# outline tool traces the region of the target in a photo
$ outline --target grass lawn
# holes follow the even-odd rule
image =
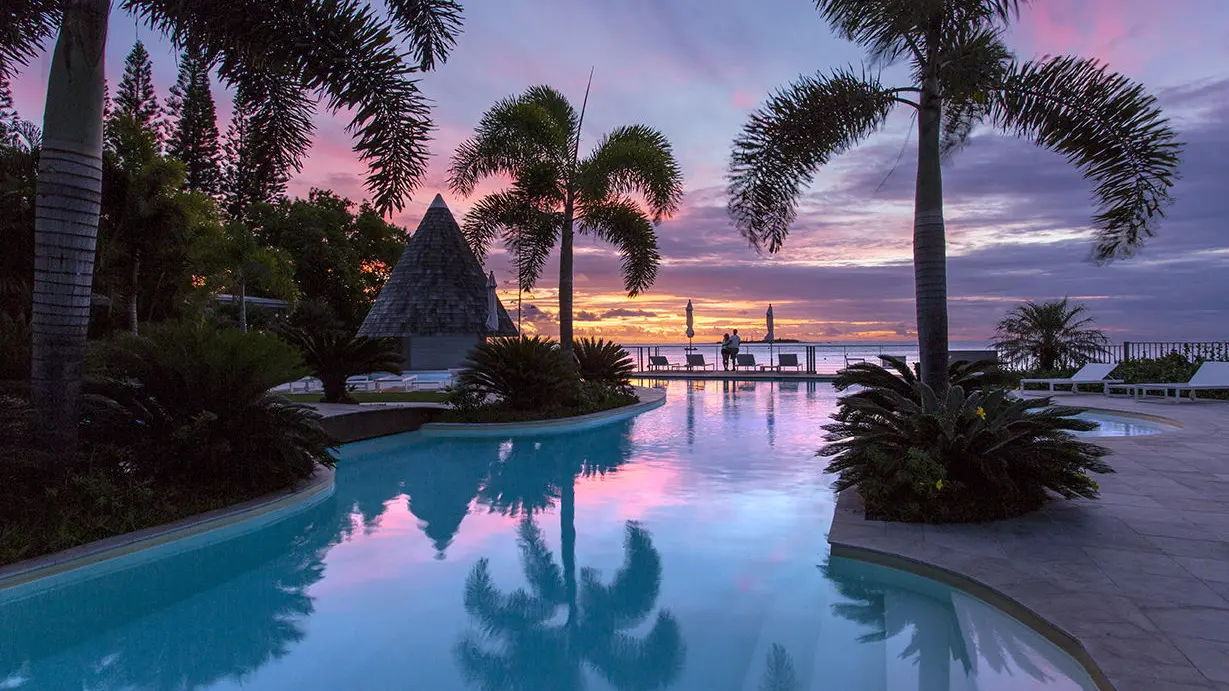
[[[443,392],[429,391],[410,392],[351,392],[352,397],[361,403],[380,402],[424,402],[441,403],[445,402],[446,396]],[[308,393],[306,394],[294,394],[285,396],[290,400],[296,402],[319,403],[322,395],[318,393]]]

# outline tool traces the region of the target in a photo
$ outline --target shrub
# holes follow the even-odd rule
[[[493,396],[509,408],[522,411],[533,410],[575,399],[578,378],[565,359],[557,343],[539,336],[489,339],[475,346],[468,355],[458,379],[458,387],[484,399]]]
[[[940,399],[929,386],[913,379],[904,387],[899,383],[871,387],[842,398],[833,422],[825,426],[827,443],[818,453],[832,457],[827,472],[840,474],[834,486],[839,491],[856,486],[864,499],[868,519],[920,522],[955,522],[996,520],[1038,509],[1047,499],[1049,491],[1067,498],[1096,498],[1098,490],[1089,473],[1113,472],[1102,459],[1109,451],[1074,437],[1070,432],[1092,429],[1096,424],[1074,418],[1080,409],[1050,406],[1049,398],[1015,399],[1002,390],[968,391],[956,384]],[[860,383],[893,376],[885,371],[873,375],[864,367]]]
[[[329,403],[357,403],[346,390],[346,380],[351,376],[380,371],[397,374],[401,372],[403,357],[394,339],[356,337],[342,330],[330,330],[318,331],[301,328],[286,327],[279,330],[286,340],[299,349],[305,363],[322,383],[324,393],[322,401]]]
[[[1164,383],[1188,381],[1198,368],[1198,363],[1193,362],[1182,354],[1174,352],[1160,358],[1134,359],[1123,361],[1115,369],[1113,373],[1114,378],[1122,379],[1127,383]]]
[[[90,416],[83,422],[83,434],[95,443],[112,443],[132,449],[134,471],[159,483],[210,490],[259,493],[284,488],[313,474],[316,463],[332,465],[331,442],[312,409],[269,393],[272,386],[304,376],[298,351],[274,335],[214,329],[202,324],[165,323],[147,328],[143,335],[122,334],[102,344],[95,354],[95,375],[88,390],[87,406]]]
[[[852,387],[862,387],[862,391],[851,395],[875,398],[882,392],[890,391],[917,401],[920,380],[915,369],[910,368],[904,359],[885,355],[881,356],[887,367],[876,365],[872,363],[857,363],[849,366],[839,372],[833,381],[834,388],[840,392]],[[974,362],[960,361],[949,365],[949,381],[951,386],[960,386],[969,391],[1002,388],[1011,376],[1002,370],[995,361],[985,360]]]
[[[635,369],[635,364],[626,351],[617,344],[603,339],[585,338],[574,341],[574,352],[578,365],[578,372],[582,380],[612,387],[625,388],[630,385],[630,378]]]

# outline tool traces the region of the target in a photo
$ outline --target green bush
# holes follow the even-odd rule
[[[272,334],[213,329],[203,324],[165,323],[147,328],[143,335],[122,334],[100,345],[94,356],[94,377],[90,385],[83,435],[94,443],[110,443],[132,449],[134,472],[158,483],[194,488],[204,492],[265,492],[284,488],[313,474],[316,463],[332,466],[331,441],[319,423],[319,416],[306,405],[292,403],[268,392],[273,386],[305,375],[297,350]]]
[[[1113,372],[1113,378],[1122,379],[1127,383],[1167,383],[1188,381],[1198,368],[1198,363],[1194,363],[1182,354],[1174,352],[1160,358],[1150,359],[1134,359],[1121,362]]]
[[[585,338],[574,341],[574,353],[577,360],[579,376],[582,380],[611,387],[624,388],[629,387],[631,376],[635,370],[635,364],[626,351],[617,344],[603,339]]]
[[[923,382],[900,380],[872,364],[846,376],[844,385],[868,387],[841,398],[834,422],[825,426],[827,443],[818,453],[832,458],[826,471],[840,475],[834,486],[839,491],[856,486],[864,499],[868,519],[918,522],[962,522],[996,520],[1036,510],[1054,493],[1064,497],[1096,498],[1098,490],[1089,473],[1113,472],[1102,459],[1109,451],[1073,436],[1070,432],[1092,429],[1096,424],[1074,418],[1080,409],[1050,406],[1049,398],[1015,399],[1002,390],[968,391],[957,384],[942,399]]]
[[[577,374],[564,358],[560,349],[554,341],[537,336],[523,337],[489,339],[475,346],[470,352],[458,379],[458,388],[484,400],[492,397],[508,408],[520,411],[530,411],[574,401],[577,393]]]

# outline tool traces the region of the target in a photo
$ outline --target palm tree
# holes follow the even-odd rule
[[[573,691],[585,688],[583,670],[586,666],[597,672],[615,689],[638,690],[667,688],[681,672],[685,650],[677,620],[667,611],[659,610],[649,631],[640,639],[625,633],[642,625],[652,612],[661,587],[661,560],[648,532],[635,522],[626,523],[624,543],[625,561],[608,586],[602,583],[597,569],[582,569],[579,590],[574,582],[569,584],[544,543],[542,533],[530,518],[523,519],[518,529],[518,541],[524,573],[529,587],[504,595],[494,584],[485,557],[474,566],[465,584],[464,605],[483,633],[467,633],[456,645],[455,652],[466,678],[486,691]],[[556,622],[557,608],[567,607],[566,620]]]
[[[384,0],[380,9],[365,3],[305,3],[297,0],[181,2],[165,0],[126,0],[121,7],[173,41],[177,48],[198,47],[226,82],[261,95],[255,119],[268,134],[268,155],[293,168],[307,147],[315,101],[308,94],[323,96],[329,110],[350,112],[356,152],[371,166],[368,185],[380,210],[399,209],[425,171],[429,110],[414,77],[446,59],[459,30],[462,10],[455,0]],[[7,78],[38,54],[45,40],[57,35],[48,84],[35,227],[37,253],[33,305],[32,398],[44,427],[42,436],[52,448],[73,449],[76,439],[76,417],[88,322],[101,182],[105,47],[111,0],[28,0],[10,7],[0,25],[0,76]]]
[[[1128,255],[1148,238],[1167,204],[1181,148],[1154,99],[1139,85],[1092,59],[1063,56],[1017,62],[1003,42],[1006,27],[1027,0],[814,0],[818,10],[840,35],[868,48],[873,65],[881,67],[904,61],[912,68],[908,85],[888,87],[874,71],[845,69],[800,78],[753,114],[735,143],[730,165],[730,214],[743,235],[756,247],[779,251],[795,218],[798,197],[820,167],[882,128],[893,108],[904,104],[916,112],[918,137],[914,229],[914,259],[917,319],[922,379],[938,391],[946,388],[948,334],[946,260],[941,158],[965,145],[974,127],[984,122],[1062,154],[1094,182],[1099,208],[1093,219],[1097,232],[1096,255],[1101,261]]]
[[[288,327],[280,330],[281,336],[300,350],[305,364],[322,383],[323,395],[321,402],[330,403],[354,403],[358,402],[346,391],[346,381],[351,376],[379,371],[400,374],[404,362],[402,353],[394,339],[370,338],[358,337],[347,331],[339,329],[318,331],[309,329]]]
[[[550,251],[558,244],[560,251],[559,305],[560,342],[568,363],[572,362],[573,336],[573,247],[575,226],[614,245],[622,257],[622,271],[628,295],[634,297],[652,285],[660,262],[654,225],[677,211],[682,197],[682,172],[663,133],[643,125],[620,126],[605,136],[585,159],[578,157],[584,109],[578,114],[563,94],[548,86],[534,86],[518,96],[499,101],[483,115],[474,137],[458,146],[449,172],[452,191],[468,197],[482,178],[501,175],[512,177],[512,187],[480,198],[465,219],[464,232],[480,261],[497,237],[501,237],[517,264],[520,287],[529,291],[541,275]],[[643,197],[647,211],[632,197],[635,193]]]
[[[1060,366],[1078,366],[1106,354],[1107,336],[1100,330],[1092,327],[1094,320],[1087,315],[1087,307],[1082,304],[1071,305],[1067,297],[1060,300],[1037,303],[1030,300],[1012,309],[995,327],[998,338],[994,344],[1007,361],[1030,364],[1042,370],[1053,370]]]

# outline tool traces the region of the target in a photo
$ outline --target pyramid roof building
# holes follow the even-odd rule
[[[446,336],[517,336],[516,326],[501,303],[497,301],[500,329],[493,333],[487,328],[488,306],[487,278],[482,267],[465,240],[460,228],[441,195],[437,194],[416,230],[410,238],[402,255],[359,330],[358,335],[368,337]]]

